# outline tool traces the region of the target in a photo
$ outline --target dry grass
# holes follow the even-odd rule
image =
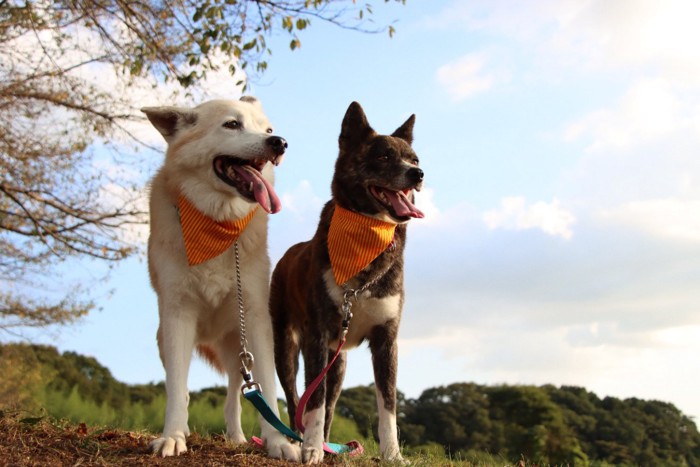
[[[18,414],[0,414],[0,466],[143,466],[147,465],[190,466],[289,466],[294,464],[268,458],[259,450],[251,446],[231,446],[222,436],[202,437],[195,434],[188,438],[188,451],[179,456],[165,459],[151,453],[147,444],[156,437],[152,434],[90,427],[52,420],[48,418],[23,418]]]
[[[150,452],[149,443],[157,436],[146,432],[132,432],[115,429],[94,427],[57,420],[46,417],[30,417],[17,413],[0,412],[0,466],[51,466],[182,466],[213,467],[224,466],[287,467],[299,464],[267,458],[261,450],[251,445],[231,446],[222,435],[209,436],[191,435],[188,439],[188,451],[179,456],[163,458]],[[358,467],[397,466],[402,463],[381,461],[376,457],[377,445],[365,446],[367,450],[362,456],[349,458],[345,456],[325,456],[324,465]],[[431,467],[435,466],[464,467],[495,465],[491,462],[470,462],[463,460],[448,460],[441,456],[426,454],[416,454],[409,457],[412,467]],[[514,465],[499,460],[498,465]]]

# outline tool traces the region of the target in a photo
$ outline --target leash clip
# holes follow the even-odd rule
[[[248,393],[256,390],[261,393],[262,393],[262,389],[259,383],[251,379],[249,382],[244,382],[241,388],[241,392],[244,397],[247,393]],[[251,377],[252,379],[252,374],[248,373]],[[245,374],[244,377],[245,379]]]
[[[254,357],[249,351],[245,350],[238,354],[242,365],[240,369],[244,381],[241,390],[242,394],[244,395],[248,392],[256,389],[261,392],[262,392],[260,385],[253,379],[252,370],[254,363]]]
[[[351,298],[357,298],[358,291],[353,289],[349,289],[351,290],[346,290],[343,296],[343,302],[341,308],[343,313],[342,328],[342,334],[341,339],[344,340],[348,332],[350,321],[352,319],[353,315],[351,311],[352,305]]]

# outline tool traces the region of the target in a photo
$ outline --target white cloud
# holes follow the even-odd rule
[[[486,211],[483,215],[483,220],[489,229],[506,229],[517,230],[538,229],[552,236],[558,236],[569,239],[573,236],[572,226],[576,219],[573,214],[562,207],[558,199],[554,199],[551,203],[539,202],[527,206],[524,197],[507,197],[502,199],[500,209]]]
[[[700,199],[690,199],[666,198],[641,201],[633,201],[614,208],[602,210],[599,214],[600,219],[607,223],[626,225],[657,236],[678,240],[700,242]]]
[[[588,137],[591,141],[588,150],[618,149],[645,144],[686,128],[694,130],[696,122],[693,117],[697,109],[692,101],[683,103],[666,81],[659,79],[642,79],[632,84],[630,88],[614,107],[595,111],[568,125],[563,134],[565,141],[573,141]]]
[[[317,216],[324,202],[320,197],[315,194],[313,188],[308,180],[300,180],[297,185],[290,191],[285,192],[280,195],[279,194],[283,209],[294,214],[298,220],[303,221],[307,220],[311,221],[313,217]]]
[[[441,216],[440,210],[434,200],[434,190],[429,187],[425,187],[419,192],[415,192],[415,205],[425,214],[425,218],[414,222],[422,225],[440,222]]]
[[[622,67],[652,66],[655,72],[675,81],[696,86],[700,84],[700,51],[696,45],[700,40],[700,33],[695,20],[700,14],[700,4],[691,0],[672,0],[661,2],[653,0],[622,0],[611,2],[604,0],[544,0],[534,3],[503,0],[479,0],[467,3],[456,1],[426,22],[433,28],[460,25],[472,31],[514,39],[523,45],[531,56],[537,56],[550,66],[554,64],[602,69],[618,69]]]
[[[439,85],[443,86],[452,99],[458,101],[466,99],[487,91],[492,88],[498,79],[495,72],[486,70],[487,55],[482,52],[480,53],[471,53],[440,67],[436,72],[436,79]]]
[[[667,78],[677,81],[700,84],[697,73],[700,69],[700,52],[696,46],[700,39],[700,34],[695,19],[700,13],[700,4],[691,0],[672,0],[661,2],[650,0],[627,0],[612,2],[598,0],[590,2],[575,15],[558,33],[559,41],[568,45],[562,51],[566,53],[586,54],[600,65],[608,67],[650,66]]]

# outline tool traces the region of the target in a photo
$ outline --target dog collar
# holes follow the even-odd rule
[[[393,244],[396,224],[383,221],[347,210],[336,204],[328,232],[328,250],[332,269],[337,284],[341,285],[361,271],[383,252]]]
[[[237,240],[254,215],[257,207],[252,210],[246,217],[232,221],[218,222],[201,213],[185,196],[180,195],[177,206],[189,265],[193,266],[202,263],[222,254]]]

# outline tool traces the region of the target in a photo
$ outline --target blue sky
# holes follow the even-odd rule
[[[406,261],[407,297],[400,335],[399,389],[414,398],[425,388],[457,382],[578,385],[603,395],[671,401],[687,414],[700,417],[700,286],[700,48],[700,33],[693,23],[700,9],[694,1],[597,0],[507,1],[408,0],[406,6],[376,6],[378,21],[397,19],[395,38],[344,31],[315,21],[301,36],[301,49],[289,52],[287,36],[273,39],[269,70],[248,91],[261,100],[278,134],[290,141],[289,153],[277,171],[276,187],[284,209],[270,219],[270,253],[274,263],[290,245],[312,236],[322,204],[327,201],[342,117],[351,100],[359,101],[376,131],[390,133],[414,112],[417,116],[414,145],[427,178],[417,203],[427,218],[411,221]],[[120,380],[131,383],[158,381],[164,377],[155,342],[157,312],[155,296],[148,284],[144,254],[119,266],[93,290],[101,309],[70,329],[39,335],[44,341],[98,358]],[[351,352],[345,387],[372,382],[369,353],[365,348]],[[191,372],[190,389],[225,383],[223,378],[198,361]],[[232,79],[214,76],[204,97],[240,97]],[[70,266],[86,283],[102,274],[100,265],[81,262]],[[154,143],[164,147],[155,130],[143,123],[137,131]],[[168,104],[150,93],[140,105]],[[161,155],[153,154],[153,168]]]

